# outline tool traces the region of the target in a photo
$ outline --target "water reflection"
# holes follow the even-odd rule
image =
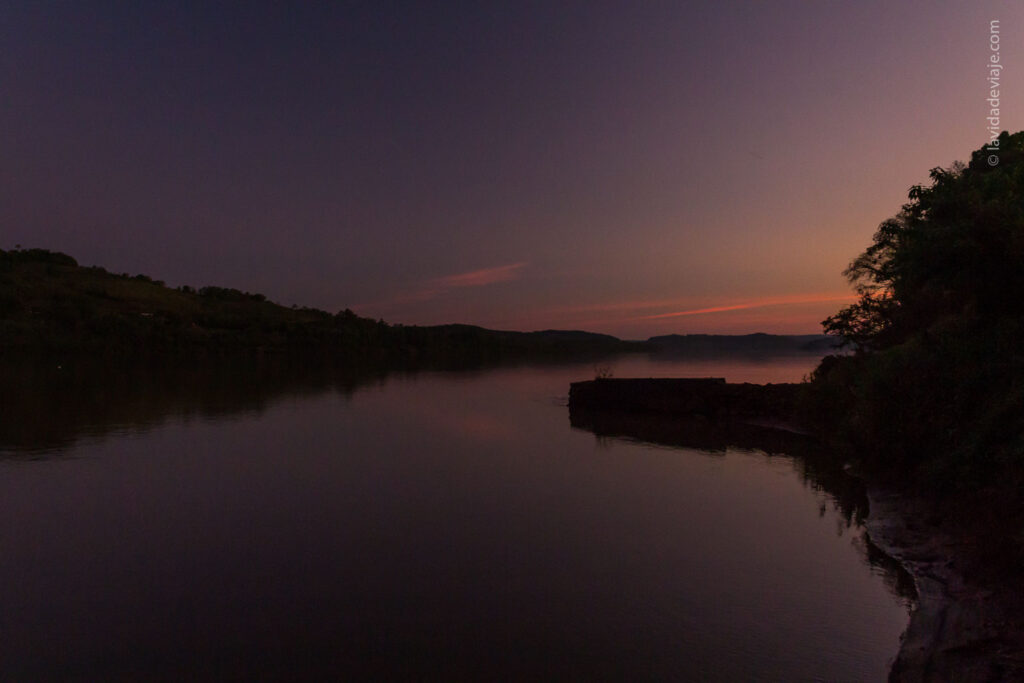
[[[402,368],[259,356],[137,362],[120,362],[110,359],[69,358],[58,361],[0,359],[0,456],[41,457],[67,452],[81,438],[94,439],[120,433],[144,431],[174,420],[215,420],[261,414],[276,402],[292,397],[311,396],[331,391],[349,399],[359,389],[382,384],[390,376],[414,377],[418,372],[443,371],[470,382],[500,367],[573,368],[572,380],[590,379],[597,364],[620,376],[664,376],[700,374],[710,367],[713,373],[737,381],[779,382],[799,380],[818,360],[813,355],[768,356],[764,355],[705,357],[627,354],[619,356],[585,359],[575,363],[555,361],[487,365],[450,362],[438,368]],[[492,430],[494,425],[465,423],[467,430]]]
[[[712,455],[724,455],[730,448],[762,453],[768,458],[783,457],[789,460],[805,485],[812,490],[823,494],[818,515],[824,518],[830,505],[839,516],[841,526],[836,530],[840,534],[852,528],[860,530],[870,509],[865,486],[861,480],[851,475],[812,438],[802,434],[738,422],[722,423],[699,418],[679,418],[656,413],[635,413],[595,410],[570,406],[570,424],[576,429],[593,433],[598,440],[612,438],[696,450]],[[901,565],[873,545],[867,533],[862,533],[854,540],[865,561],[882,576],[889,590],[909,608],[917,597],[913,579]]]
[[[217,363],[195,366],[5,368],[0,443],[8,456],[0,465],[0,658],[10,679],[258,679],[489,680],[498,675],[519,680],[880,680],[907,616],[844,538],[837,540],[833,527],[852,528],[861,514],[857,495],[843,493],[812,460],[752,454],[795,452],[796,445],[755,441],[740,444],[720,433],[671,437],[669,427],[622,441],[632,427],[590,422],[606,443],[597,449],[593,435],[567,425],[564,398],[570,382],[593,377],[592,363],[454,372],[402,373],[264,362],[259,366]],[[617,375],[716,375],[735,381],[795,380],[811,365],[657,363],[629,356],[615,361]]]
[[[41,458],[69,451],[80,439],[99,439],[120,433],[147,431],[173,420],[187,422],[195,420],[218,421],[233,417],[258,416],[276,402],[290,397],[311,396],[331,391],[348,399],[358,388],[382,382],[394,370],[378,367],[302,363],[286,359],[252,357],[211,360],[121,363],[83,359],[48,362],[0,363],[0,455]]]

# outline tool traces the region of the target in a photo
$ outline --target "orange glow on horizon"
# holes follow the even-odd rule
[[[707,314],[766,307],[772,306],[845,301],[851,301],[859,297],[855,294],[845,294],[847,295],[807,296],[783,297],[732,305],[693,309],[638,317],[634,320],[649,320]]]
[[[544,329],[578,329],[612,334],[625,338],[644,337],[657,334],[674,333],[745,334],[756,332],[766,332],[778,334],[804,334],[820,332],[820,321],[836,311],[829,305],[851,303],[859,297],[856,293],[837,293],[833,292],[785,295],[702,306],[699,298],[600,303],[546,308],[512,318],[477,320],[477,324],[503,329],[533,330]],[[692,324],[678,328],[672,324],[675,319],[699,319],[698,316],[722,314],[694,329]],[[656,308],[682,308],[661,313],[637,315]]]

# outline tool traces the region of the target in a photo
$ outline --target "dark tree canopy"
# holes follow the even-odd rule
[[[951,488],[994,485],[1015,504],[1024,504],[1024,312],[1024,132],[999,136],[997,153],[985,146],[974,153],[969,162],[930,171],[931,184],[913,187],[900,213],[880,225],[870,246],[845,271],[860,295],[857,302],[824,321],[825,331],[839,336],[856,351],[855,355],[826,357],[811,377],[806,404],[820,431],[849,448],[854,457],[907,479]]]
[[[969,164],[957,163],[948,169],[935,168],[930,173],[931,185],[911,187],[909,199],[897,216],[880,224],[871,246],[854,261],[845,273],[860,295],[859,301],[822,322],[826,331],[863,350],[888,348],[947,324],[985,325],[1005,316],[1024,315],[1024,131],[1011,135],[1004,132],[998,139],[998,154],[987,145],[973,153]],[[999,159],[995,166],[990,163],[991,158]]]

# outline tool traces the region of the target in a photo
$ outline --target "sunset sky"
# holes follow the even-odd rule
[[[583,328],[633,339],[674,332],[819,332],[819,321],[852,299],[841,272],[933,166],[946,166],[987,142],[989,20],[999,19],[1002,64],[1001,129],[1024,129],[1024,2],[996,2],[723,2],[293,3],[1,3],[0,8],[0,248],[39,247],[68,252],[84,264],[151,275],[173,285],[221,285],[262,293],[279,303],[308,305],[409,324],[470,323],[503,329]]]

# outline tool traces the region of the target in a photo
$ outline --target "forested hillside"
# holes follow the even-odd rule
[[[268,301],[265,296],[217,286],[172,288],[145,275],[113,274],[100,267],[81,267],[70,255],[38,249],[0,251],[0,352],[7,354],[87,353],[120,356],[260,353],[293,354],[355,362],[487,362],[523,356],[552,356],[632,350],[637,347],[607,335],[558,331],[528,333],[495,331],[469,325],[415,326],[393,325],[358,316],[347,308],[335,314],[312,308],[290,308]]]

